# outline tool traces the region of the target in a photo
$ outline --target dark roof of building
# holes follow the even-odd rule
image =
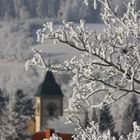
[[[63,94],[60,87],[57,83],[52,72],[51,71],[47,71],[46,75],[43,81],[39,86],[38,90],[36,94],[36,96],[63,96]]]

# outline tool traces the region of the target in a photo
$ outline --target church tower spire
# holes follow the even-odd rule
[[[43,128],[46,128],[47,120],[54,118],[58,118],[57,117],[62,115],[63,113],[63,94],[61,90],[59,85],[57,83],[52,72],[51,71],[47,71],[46,75],[42,83],[41,83],[35,96],[35,112],[36,128],[36,132],[40,131],[42,127]]]

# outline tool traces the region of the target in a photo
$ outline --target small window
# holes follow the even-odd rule
[[[48,113],[48,115],[51,116],[55,116],[55,112],[57,108],[55,104],[54,103],[50,103],[50,105],[49,103],[47,107]]]

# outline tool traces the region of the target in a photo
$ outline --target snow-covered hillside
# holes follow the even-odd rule
[[[23,88],[25,92],[30,92],[31,95],[35,94],[35,90],[37,89],[38,85],[43,77],[39,72],[34,69],[29,72],[25,72],[24,64],[26,60],[32,57],[32,53],[31,48],[35,48],[39,50],[45,50],[46,54],[45,58],[47,63],[49,58],[51,62],[51,63],[62,62],[67,59],[69,59],[73,56],[79,54],[79,52],[69,47],[69,48],[65,47],[64,44],[60,44],[54,45],[54,43],[49,41],[44,44],[38,44],[36,41],[36,33],[37,29],[41,28],[43,23],[46,21],[38,20],[24,20],[26,21],[22,21],[0,22],[0,88],[5,89],[9,91],[15,90],[18,88]],[[100,24],[89,24],[87,25],[89,28],[93,28],[92,27],[96,29],[100,32],[104,29],[104,25]],[[63,80],[61,80],[61,83],[63,83]],[[58,26],[60,25],[56,25],[56,27]]]

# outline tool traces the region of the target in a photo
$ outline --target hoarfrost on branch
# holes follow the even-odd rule
[[[63,64],[55,66],[51,66],[50,70],[51,69],[55,71],[61,72],[65,71],[73,73],[73,94],[69,101],[68,110],[72,112],[80,110],[84,108],[92,108],[97,107],[102,108],[103,105],[112,103],[112,102],[116,101],[130,93],[140,94],[139,83],[140,85],[140,11],[135,11],[135,1],[129,2],[128,4],[126,13],[124,13],[122,17],[117,17],[118,6],[113,10],[110,5],[108,0],[93,0],[93,5],[96,10],[97,2],[99,2],[104,6],[104,10],[101,14],[102,19],[105,25],[105,29],[102,33],[98,33],[93,28],[92,30],[87,27],[84,20],[80,20],[80,24],[77,26],[72,22],[63,21],[63,23],[58,29],[54,29],[52,23],[44,24],[44,28],[37,31],[38,41],[44,43],[46,40],[51,39],[63,43],[77,50],[81,51],[81,55],[73,57],[71,60],[66,60]],[[42,61],[43,59],[38,51],[35,51],[35,58],[32,59],[31,64],[36,65],[38,64],[44,68],[44,65],[47,70],[47,65]],[[101,103],[97,104],[89,102],[89,98],[95,94],[106,94],[104,99]],[[89,0],[84,0],[84,4],[88,5]],[[72,115],[71,119],[73,122],[74,117]],[[81,133],[86,133],[84,129]],[[93,139],[92,137],[87,139]],[[37,60],[35,62],[32,60]],[[114,93],[118,93],[117,95]],[[81,129],[82,127],[78,128]]]

